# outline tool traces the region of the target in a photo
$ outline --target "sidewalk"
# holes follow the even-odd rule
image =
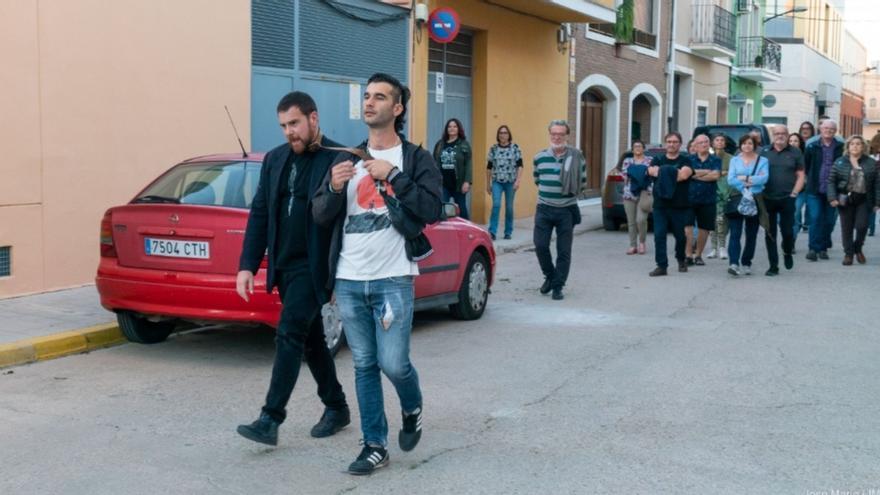
[[[120,344],[126,341],[117,326],[115,316],[100,305],[98,293],[93,285],[82,287],[0,300],[0,368],[89,351],[95,349]],[[534,219],[530,217],[517,220],[511,240],[498,239],[495,244],[497,255],[531,248]],[[600,203],[596,200],[588,200],[581,203],[582,223],[575,228],[576,234],[601,228],[602,223]]]

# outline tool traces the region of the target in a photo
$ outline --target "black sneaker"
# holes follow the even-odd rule
[[[793,253],[791,254],[785,254],[784,257],[784,265],[787,270],[791,270],[793,267]]]
[[[564,296],[561,288],[554,288],[552,294],[552,299],[555,300],[563,300]]]
[[[649,276],[651,277],[666,276],[667,274],[667,268],[658,266],[653,271],[649,272]]]
[[[779,268],[777,267],[770,267],[765,273],[766,276],[777,276],[779,273]]]
[[[686,261],[683,260],[678,262],[678,271],[684,273],[688,272],[688,265]]]
[[[490,233],[490,236],[493,241],[496,240],[496,234],[492,233]]]
[[[694,266],[695,264],[695,258],[689,257],[687,257],[686,260],[687,265],[690,266]]]
[[[545,278],[545,280],[539,290],[542,295],[544,295],[548,294],[551,290],[551,282],[550,278]]]
[[[829,256],[827,250],[823,250],[818,253],[818,255],[819,259],[826,260],[830,259],[829,258]]]
[[[318,423],[313,426],[310,433],[313,438],[322,438],[330,436],[340,431],[350,423],[350,412],[348,407],[341,409],[326,409]]]
[[[369,445],[365,445],[360,454],[354,462],[349,465],[348,472],[354,475],[368,475],[377,469],[386,466],[390,460],[386,449],[378,446]]]
[[[258,419],[249,425],[238,425],[237,432],[242,436],[253,441],[273,446],[277,446],[278,430],[279,423],[272,419],[269,415],[262,413]]]
[[[704,260],[700,257],[699,256],[695,258],[694,259],[694,264],[697,266],[705,266],[705,264]]]
[[[813,262],[817,261],[818,257],[816,252],[812,250],[809,250],[805,257],[808,261],[813,261]]]
[[[399,433],[399,445],[402,451],[410,451],[415,448],[419,441],[421,436],[422,418],[422,410],[421,407],[414,412],[410,414],[403,413],[402,420],[402,428]]]
[[[505,234],[504,237],[505,240],[509,240],[513,238],[512,237],[511,234]]]

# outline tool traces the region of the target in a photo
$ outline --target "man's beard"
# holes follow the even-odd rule
[[[553,151],[557,152],[561,151],[566,148],[567,144],[567,143],[564,142],[560,144],[556,144],[551,141],[550,146]]]
[[[288,140],[291,147],[296,153],[301,153],[305,151],[308,147],[311,142],[315,139],[315,131],[310,126],[308,129],[308,137],[304,140],[299,136],[297,136],[297,139],[292,140]]]

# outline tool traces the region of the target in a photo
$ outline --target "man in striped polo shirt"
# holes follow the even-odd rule
[[[577,201],[580,194],[586,186],[586,165],[584,157],[579,149],[566,145],[570,129],[566,120],[554,120],[549,123],[550,147],[535,155],[533,175],[538,189],[538,201],[535,219],[533,238],[539,263],[545,279],[540,289],[541,294],[551,293],[554,300],[563,300],[562,290],[567,280],[570,267],[574,225],[579,224],[581,220],[580,212]],[[555,266],[550,250],[550,241],[555,227],[557,238],[556,247],[557,257]]]

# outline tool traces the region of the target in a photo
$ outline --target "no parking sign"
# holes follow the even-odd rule
[[[427,22],[429,35],[431,39],[438,43],[444,44],[452,42],[460,31],[461,24],[459,16],[452,8],[437,8],[430,14]]]

